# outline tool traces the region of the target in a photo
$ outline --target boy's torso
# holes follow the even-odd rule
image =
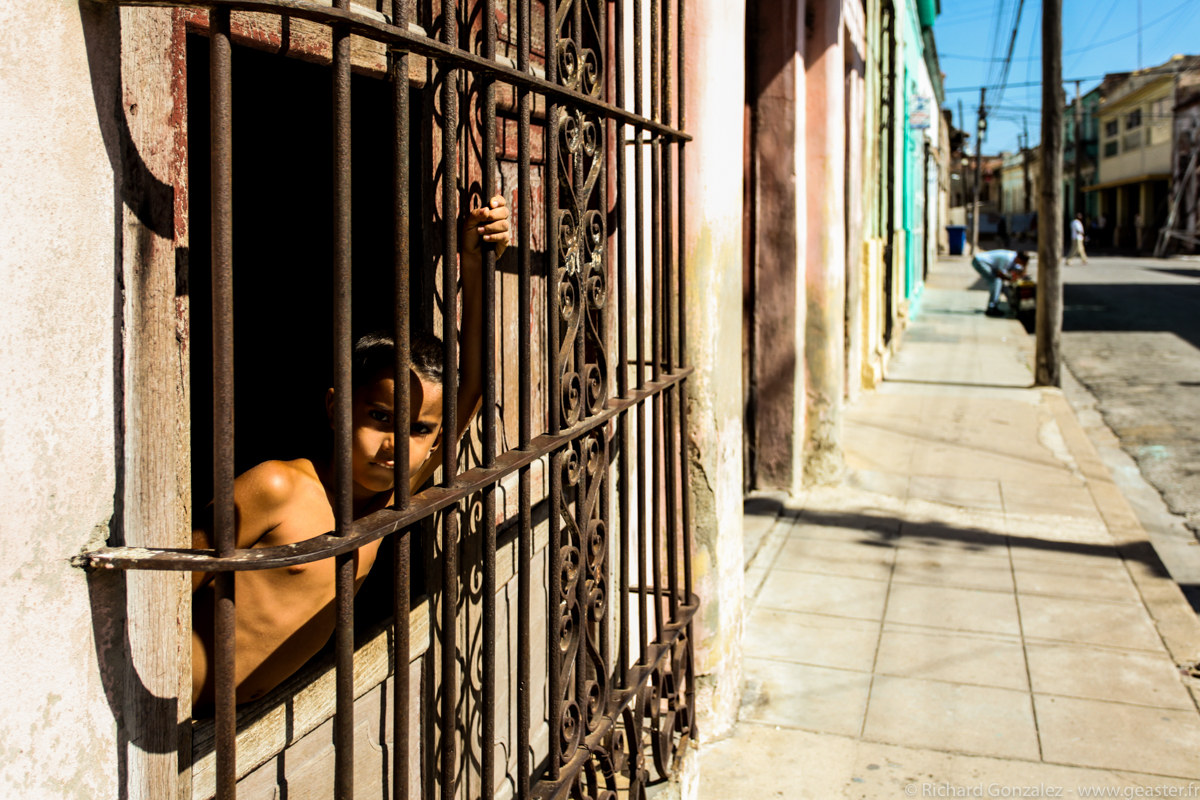
[[[237,702],[257,699],[294,672],[323,647],[335,630],[335,558],[331,558],[285,568],[237,572],[235,579],[236,620],[236,670]],[[294,544],[334,530],[334,514],[325,490],[310,460],[300,459],[285,463],[296,471],[294,494],[280,513],[280,522],[251,546],[255,549]],[[381,542],[377,540],[357,550],[355,590],[359,589],[375,560]],[[211,614],[213,588],[209,585],[196,593],[193,599],[197,614]],[[194,626],[212,662],[211,626]],[[387,492],[369,506],[366,514],[384,507],[391,498]]]

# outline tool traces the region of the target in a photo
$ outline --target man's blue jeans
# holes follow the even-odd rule
[[[998,305],[1002,287],[1002,278],[992,270],[991,267],[975,258],[972,258],[972,266],[983,278],[989,282],[989,307],[993,307]]]

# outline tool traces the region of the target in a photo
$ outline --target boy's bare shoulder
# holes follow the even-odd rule
[[[308,459],[302,458],[291,461],[274,460],[263,462],[242,474],[238,479],[238,489],[242,499],[264,509],[282,507],[309,495],[315,490],[324,496],[324,489],[313,465]]]

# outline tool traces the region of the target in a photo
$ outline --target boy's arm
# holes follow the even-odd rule
[[[238,477],[234,485],[236,539],[235,548],[248,549],[279,524],[282,510],[294,496],[297,474],[293,467],[278,461],[269,461],[257,466]],[[200,525],[193,530],[193,549],[215,549],[213,507],[211,503],[203,510]],[[216,573],[194,572],[192,576],[192,588],[194,592],[214,577]]]
[[[449,442],[456,446],[481,404],[484,368],[482,354],[483,314],[483,298],[482,279],[483,264],[482,243],[494,244],[497,259],[509,244],[509,211],[503,197],[497,194],[489,203],[468,213],[462,228],[460,261],[462,294],[462,306],[460,323],[459,380],[457,399],[457,419],[454,426],[452,439],[447,438],[449,424],[443,427],[442,441],[425,462],[409,480],[414,491],[429,478],[441,463],[442,448]]]

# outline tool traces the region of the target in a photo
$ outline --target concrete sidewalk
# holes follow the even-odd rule
[[[815,489],[798,498],[761,497],[747,504],[747,610],[741,720],[729,737],[702,748],[700,798],[894,798],[920,796],[1018,796],[1019,787],[1042,787],[1041,796],[1079,796],[1079,787],[1184,787],[1178,796],[1200,796],[1200,683],[1181,671],[1200,657],[1200,624],[1146,539],[1145,533],[1060,391],[1032,389],[1030,340],[1016,321],[985,318],[986,293],[968,289],[976,279],[966,260],[943,260],[928,282],[921,311],[880,389],[861,398],[847,413],[845,439],[850,473],[843,487]]]

